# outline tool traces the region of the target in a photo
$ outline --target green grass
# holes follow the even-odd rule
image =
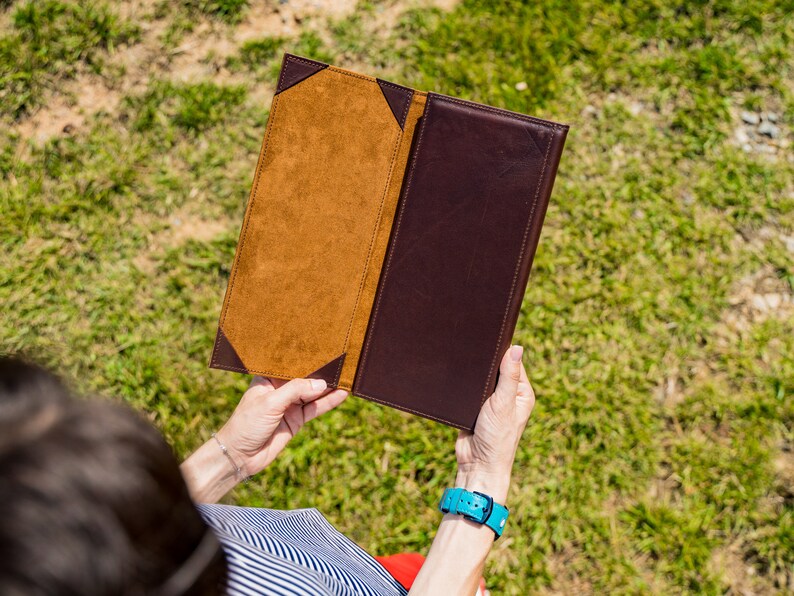
[[[230,110],[236,108],[245,100],[246,90],[239,86],[220,86],[210,82],[176,85],[169,82],[154,81],[147,93],[142,96],[128,99],[133,129],[137,131],[167,129],[169,123],[184,131],[195,131],[207,129],[223,121]]]
[[[3,67],[0,77],[0,100],[7,114],[17,117],[38,106],[43,92],[55,79],[74,76],[80,68],[102,74],[105,54],[119,44],[133,42],[139,34],[138,24],[121,21],[107,4],[95,1],[81,2],[66,2],[58,0],[30,0],[18,3],[10,10],[11,30],[0,32],[0,63]]]
[[[194,15],[205,15],[211,17],[230,23],[238,22],[242,17],[242,13],[249,3],[249,0],[179,0],[179,5]]]
[[[263,66],[278,56],[280,51],[284,47],[286,40],[280,37],[266,37],[256,40],[252,40],[242,43],[239,49],[239,55],[233,58],[228,61],[232,67],[239,65],[243,65],[249,68],[254,69]]]
[[[11,2],[0,38],[0,177],[0,287],[2,351],[24,351],[72,378],[79,390],[120,397],[147,414],[184,456],[225,420],[247,382],[240,376],[207,369],[206,364],[266,118],[257,89],[273,83],[282,50],[360,68],[388,79],[572,124],[515,339],[527,346],[527,362],[539,402],[516,459],[508,533],[495,547],[485,575],[494,593],[522,594],[554,590],[565,593],[787,593],[794,585],[794,310],[757,311],[748,292],[794,295],[794,258],[784,239],[794,236],[794,167],[788,146],[774,156],[744,150],[733,141],[741,110],[775,111],[783,141],[792,142],[794,18],[787,2],[725,0],[706,2],[466,2],[450,13],[429,9],[409,11],[387,37],[370,33],[383,3],[371,2],[346,19],[323,24],[319,17],[290,39],[268,34],[242,44],[226,63],[236,79],[184,82],[155,67],[146,86],[126,92],[117,110],[93,115],[75,132],[36,142],[22,136],[28,112],[57,98],[67,80],[95,71],[115,84],[121,44],[139,44],[147,25],[160,24],[169,48],[204,21],[230,35],[249,10],[243,2],[182,2],[126,22],[107,3]],[[374,554],[427,549],[438,520],[434,503],[454,477],[453,430],[353,398],[338,410],[311,424],[272,467],[229,498],[234,503],[285,508],[317,506],[336,526]],[[216,230],[210,235],[179,234],[186,222]]]

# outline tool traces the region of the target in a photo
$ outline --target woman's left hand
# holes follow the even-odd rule
[[[329,391],[325,380],[311,379],[296,379],[286,381],[255,376],[231,417],[217,434],[218,439],[226,445],[234,461],[249,475],[256,475],[272,462],[305,423],[339,406],[347,397],[347,391],[338,389]]]
[[[241,475],[256,475],[272,462],[305,423],[331,410],[343,402],[348,394],[345,390],[328,390],[326,381],[311,379],[296,379],[288,381],[255,377],[230,418],[216,436],[205,443],[182,464],[181,470],[193,499],[199,503],[215,503],[239,481]],[[231,463],[221,449],[218,442],[226,447]],[[235,467],[241,468],[241,474],[235,471]]]

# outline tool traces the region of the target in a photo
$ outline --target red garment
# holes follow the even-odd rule
[[[425,560],[423,555],[416,553],[404,553],[394,555],[381,557],[377,556],[375,558],[404,588],[410,589],[415,579]]]
[[[373,557],[406,589],[410,589],[415,579],[425,560],[423,555],[416,553],[403,553],[389,556],[379,556]],[[477,594],[487,594],[484,579],[485,578],[481,578],[479,588]]]

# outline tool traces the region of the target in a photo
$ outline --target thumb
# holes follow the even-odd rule
[[[309,403],[319,398],[327,389],[327,382],[321,379],[306,379],[298,378],[288,382],[279,388],[269,393],[268,397],[268,401],[277,413],[284,413],[292,404],[304,404]]]
[[[521,377],[521,359],[523,351],[523,347],[519,345],[513,345],[506,352],[500,364],[500,376],[492,400],[492,404],[496,412],[502,413],[506,413],[515,407],[515,402],[519,384]]]

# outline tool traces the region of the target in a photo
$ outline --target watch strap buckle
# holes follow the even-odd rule
[[[472,516],[464,515],[466,518],[479,523],[486,523],[489,519],[493,510],[494,501],[491,496],[477,491],[473,491],[473,494],[483,497],[486,501],[486,503],[479,519]]]

